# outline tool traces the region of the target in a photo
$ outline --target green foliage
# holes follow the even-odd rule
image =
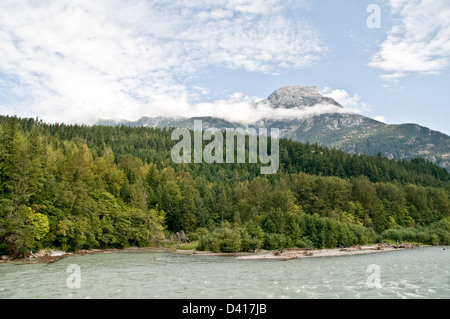
[[[430,245],[450,245],[450,222],[444,218],[443,220],[436,222],[432,224],[428,227],[410,228],[401,228],[391,229],[385,230],[381,235],[382,240],[391,240],[400,242],[405,242],[422,243]]]
[[[201,237],[198,247],[199,250],[211,251],[216,252],[233,253],[243,251],[252,251],[261,247],[262,243],[260,239],[256,237],[252,237],[244,227],[233,227],[226,223],[222,223],[221,226],[216,228],[212,231]]]
[[[290,237],[282,234],[274,233],[267,233],[265,234],[264,243],[264,249],[271,250],[293,247],[293,243]]]
[[[324,248],[377,242],[378,238],[389,240],[409,240],[427,243],[448,243],[449,230],[445,220],[450,214],[450,174],[434,165],[421,160],[393,161],[380,157],[351,155],[314,145],[280,140],[280,172],[274,175],[260,176],[259,164],[173,164],[169,152],[176,141],[171,141],[171,130],[143,128],[46,124],[28,119],[0,117],[0,253],[22,255],[41,247],[57,247],[67,250],[94,248],[161,245],[166,242],[165,233],[184,231],[192,241],[198,241],[199,249],[225,252],[252,251],[259,248],[274,249],[298,246]]]
[[[208,234],[200,239],[199,248],[201,250],[206,250],[210,251],[219,252],[232,253],[241,251],[243,249],[242,242],[241,233],[239,229],[231,228],[227,226],[223,226],[216,229],[212,232]]]
[[[304,214],[293,216],[291,222],[291,231],[288,233],[297,246],[309,246],[317,248],[331,248],[344,246],[347,247],[354,245],[372,243],[376,241],[376,234],[372,229],[362,226],[345,223],[329,217],[321,217],[317,214],[311,215]]]
[[[20,129],[22,122],[16,118],[10,118],[0,127],[0,181],[0,252],[22,256],[32,250],[44,247],[60,247],[65,250],[106,247],[147,246],[161,243],[164,239],[162,234],[165,228],[165,213],[157,207],[147,208],[145,179],[147,168],[140,159],[125,155],[118,163],[111,148],[106,148],[99,152],[89,147],[80,138],[75,138],[71,141],[63,141],[57,137],[50,137],[41,126],[33,125],[26,130]]]
[[[26,220],[26,224],[27,224],[31,225],[34,229],[34,238],[37,242],[44,238],[45,235],[49,232],[50,228],[49,223],[48,216],[44,215],[40,213],[36,213],[31,210],[31,208],[29,208],[29,213]]]

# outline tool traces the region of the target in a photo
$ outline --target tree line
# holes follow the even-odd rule
[[[259,164],[173,164],[170,158],[170,150],[176,142],[171,140],[171,129],[46,124],[39,120],[0,116],[0,254],[24,255],[33,250],[49,247],[71,250],[114,247],[169,245],[172,233],[184,231],[192,241],[197,241],[199,249],[229,252],[261,248],[272,249],[287,247],[336,247],[377,242],[381,240],[403,240],[434,244],[450,244],[450,176],[446,170],[424,160],[394,161],[378,156],[352,155],[313,144],[304,144],[287,140],[280,140],[280,170],[276,175],[260,176]]]

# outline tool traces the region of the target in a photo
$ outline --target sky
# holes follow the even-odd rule
[[[69,0],[2,0],[0,4],[0,114],[40,118],[48,122],[82,123],[93,124],[99,119],[136,120],[143,116],[213,116],[244,121],[272,115],[263,105],[256,109],[253,103],[266,98],[274,91],[285,86],[316,86],[322,94],[334,98],[344,106],[346,111],[355,112],[391,124],[416,123],[450,135],[450,1],[446,0],[247,0],[160,0]],[[304,116],[300,113],[285,116]],[[331,111],[325,107],[320,112]]]

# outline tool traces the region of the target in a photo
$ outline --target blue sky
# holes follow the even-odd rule
[[[252,110],[252,103],[266,97],[278,88],[289,85],[317,86],[321,92],[336,99],[349,110],[391,123],[415,123],[450,134],[449,118],[450,90],[449,62],[450,58],[450,2],[446,0],[332,0],[308,1],[250,0],[132,1],[110,0],[89,1],[85,0],[55,1],[4,0],[0,5],[0,114],[39,117],[51,122],[92,123],[99,118],[135,120],[145,115],[183,116],[206,115],[246,119],[267,116],[267,110]],[[370,4],[379,5],[381,12],[381,28],[368,28],[366,21],[370,14],[367,9]]]

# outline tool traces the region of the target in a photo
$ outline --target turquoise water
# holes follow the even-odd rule
[[[425,247],[418,249],[354,256],[295,259],[287,261],[267,260],[241,260],[230,257],[218,256],[185,255],[149,250],[139,250],[121,251],[113,253],[68,257],[51,264],[0,264],[0,298],[132,298],[199,299],[218,298],[222,299],[293,298],[365,298],[450,298],[450,247]],[[67,272],[69,265],[78,265],[79,273]],[[374,280],[374,274],[368,271],[369,265],[375,265],[378,271]],[[80,288],[74,288],[74,283],[79,283]]]

